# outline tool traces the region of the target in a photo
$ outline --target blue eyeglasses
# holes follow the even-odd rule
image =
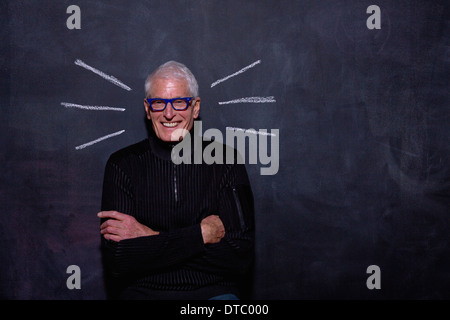
[[[182,111],[187,109],[193,97],[182,97],[178,98],[168,99],[157,98],[153,99],[149,98],[146,99],[150,106],[153,111],[162,111],[166,108],[168,103],[170,103],[171,104],[173,109],[178,111]]]

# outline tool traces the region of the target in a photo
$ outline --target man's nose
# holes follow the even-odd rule
[[[164,116],[168,119],[172,119],[175,115],[175,111],[172,106],[170,102],[168,102],[166,107],[164,111]]]

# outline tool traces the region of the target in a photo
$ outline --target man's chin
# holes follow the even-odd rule
[[[157,135],[159,139],[165,142],[177,142],[182,140],[184,136],[188,133],[188,130],[183,128],[179,128],[181,129],[168,130],[164,130],[161,132],[157,133]]]

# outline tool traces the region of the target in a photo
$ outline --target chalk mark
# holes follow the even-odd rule
[[[87,110],[106,111],[118,111],[122,112],[126,110],[125,108],[120,108],[105,106],[96,106],[82,105],[71,103],[65,102],[61,102],[61,105],[65,106],[67,108],[77,108]]]
[[[102,141],[119,135],[126,131],[125,130],[121,130],[114,133],[109,134],[105,136],[101,137],[97,139],[75,147],[76,150],[80,150],[90,146],[94,144]]]
[[[110,82],[124,89],[129,91],[133,89],[124,84],[116,78],[113,76],[108,75],[101,71],[86,64],[78,58],[75,62],[75,64],[88,70],[93,72],[98,75]]]
[[[233,131],[241,131],[245,133],[249,133],[262,135],[269,136],[275,136],[277,135],[273,133],[269,133],[261,131],[257,131],[254,129],[246,129],[234,127],[226,127],[226,130]]]
[[[244,72],[262,62],[260,61],[262,60],[258,60],[253,63],[232,74],[227,76],[223,78],[218,80],[211,84],[211,88],[222,82],[226,81],[227,80]]]
[[[409,156],[415,157],[419,157],[419,155],[403,150],[392,146],[384,143],[378,142],[380,141],[374,141],[377,143],[387,148],[396,150],[396,151],[400,152]]]
[[[276,101],[273,95],[268,97],[247,97],[238,99],[230,100],[231,101],[218,102],[219,105],[231,104],[242,103],[275,103]]]

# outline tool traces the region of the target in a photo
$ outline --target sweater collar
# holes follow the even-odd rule
[[[172,160],[171,156],[172,150],[177,144],[182,143],[177,141],[171,142],[166,142],[159,139],[153,129],[152,128],[148,130],[149,134],[148,133],[150,147],[153,153],[159,158],[163,160]],[[194,130],[193,128],[188,132],[191,136],[191,150],[193,150],[193,143],[194,139],[193,138]]]

